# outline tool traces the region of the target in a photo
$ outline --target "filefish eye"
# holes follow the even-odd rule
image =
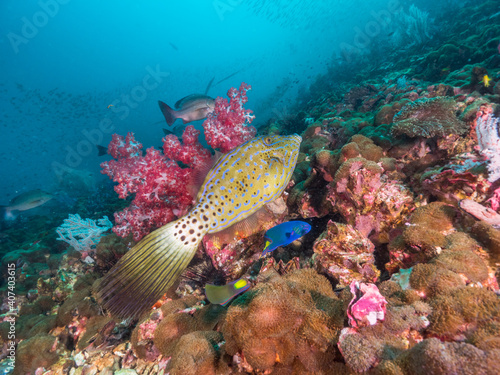
[[[264,143],[264,144],[269,145],[272,143],[272,138],[270,137],[266,137],[263,139]]]

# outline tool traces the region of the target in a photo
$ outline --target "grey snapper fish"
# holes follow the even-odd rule
[[[51,200],[54,196],[47,192],[38,189],[25,192],[13,198],[10,202],[8,206],[2,206],[4,213],[4,217],[6,220],[15,218],[13,211],[24,211],[29,210],[42,205]]]
[[[296,164],[302,138],[296,134],[289,136],[264,136],[255,138],[239,146],[229,153],[222,156],[209,171],[197,195],[197,202],[186,215],[152,232],[129,250],[101,280],[97,288],[97,297],[107,310],[119,317],[139,317],[167,292],[194,256],[203,237],[207,234],[217,233],[235,225],[235,228],[251,225],[253,215],[266,204],[280,197],[289,182]]]
[[[194,121],[206,118],[208,114],[214,111],[215,105],[215,99],[203,94],[192,94],[181,99],[175,103],[175,110],[162,101],[158,101],[159,106],[163,114],[168,125],[171,126],[177,118],[181,118],[184,124]]]

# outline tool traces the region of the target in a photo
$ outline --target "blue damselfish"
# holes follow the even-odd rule
[[[272,251],[278,247],[287,245],[306,234],[311,230],[311,226],[307,223],[302,221],[290,221],[278,225],[268,230],[265,234],[265,247],[261,256]]]

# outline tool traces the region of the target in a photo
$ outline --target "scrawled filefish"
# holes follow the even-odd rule
[[[219,232],[247,218],[266,204],[281,196],[291,177],[297,161],[301,137],[297,135],[290,136],[267,136],[254,138],[221,157],[209,171],[197,196],[197,202],[187,215],[152,232],[131,249],[105,276],[98,287],[98,298],[111,313],[121,317],[138,317],[152,306],[173,284],[183,270],[188,266],[205,234]]]

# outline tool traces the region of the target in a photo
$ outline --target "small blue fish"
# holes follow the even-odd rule
[[[311,229],[310,224],[302,221],[290,221],[278,225],[270,229],[266,232],[264,237],[266,242],[261,257],[275,249],[280,246],[285,246],[291,243],[297,239],[308,233]]]
[[[206,284],[205,289],[205,293],[208,300],[213,304],[219,304],[223,306],[225,305],[232,299],[239,294],[244,292],[250,287],[250,283],[245,279],[239,279],[225,285],[219,286],[211,284]]]

